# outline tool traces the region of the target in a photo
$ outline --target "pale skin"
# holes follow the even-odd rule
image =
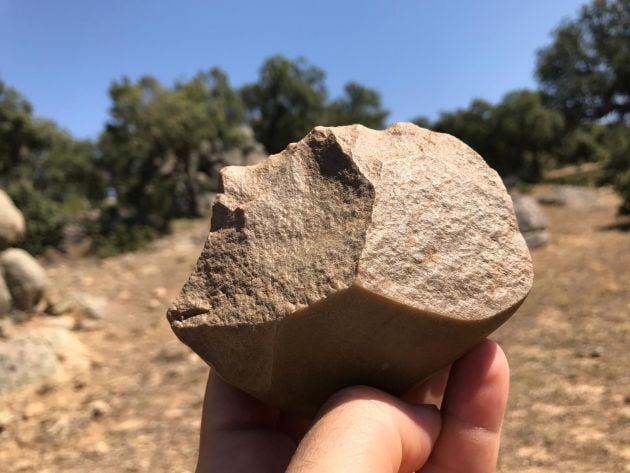
[[[355,473],[371,472],[384,473],[486,473],[495,471],[499,446],[501,426],[508,396],[509,370],[504,353],[496,343],[485,340],[443,372],[399,398],[375,389],[363,386],[347,388],[332,396],[313,421],[287,415],[258,401],[226,383],[214,373],[210,374],[205,398],[197,473],[265,472],[314,473],[332,472]]]

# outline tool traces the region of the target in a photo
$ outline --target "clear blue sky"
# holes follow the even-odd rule
[[[109,100],[106,92],[111,81],[126,75],[134,78],[152,73],[167,85],[215,65],[225,70],[234,86],[255,80],[263,59],[278,52],[292,58],[301,55],[327,71],[329,90],[333,96],[340,92],[345,82],[354,80],[380,90],[385,106],[391,111],[390,121],[408,120],[421,114],[434,118],[442,111],[466,106],[474,96],[496,101],[508,90],[534,86],[535,50],[549,42],[550,32],[562,18],[573,16],[585,0],[282,0],[191,0],[101,0],[0,0],[0,78],[24,93],[33,104],[37,115],[51,118],[79,137],[96,137],[108,116]]]

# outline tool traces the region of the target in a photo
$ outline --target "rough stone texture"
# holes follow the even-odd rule
[[[74,333],[64,328],[45,325],[37,328],[23,329],[7,338],[0,338],[0,392],[12,391],[37,382],[43,381],[53,375],[58,377],[89,369],[90,361],[87,348],[79,340]]]
[[[20,242],[24,237],[26,229],[25,222],[23,215],[15,206],[11,199],[4,191],[0,189],[0,250],[1,250]]]
[[[44,338],[51,347],[65,371],[83,371],[89,369],[90,365],[89,353],[87,348],[77,337],[73,332],[63,327],[56,327],[49,323],[48,325],[37,329],[36,332]]]
[[[0,316],[7,314],[11,310],[12,306],[12,301],[10,292],[8,288],[0,270]]]
[[[46,275],[44,270],[36,260],[23,249],[12,248],[0,253],[0,271],[3,275],[12,297],[14,308],[27,312],[32,310],[43,296],[47,283]]]
[[[330,394],[347,385],[366,384],[399,394],[453,361],[506,320],[521,304],[531,287],[533,275],[529,252],[517,226],[512,203],[500,179],[473,150],[455,138],[407,124],[397,124],[384,131],[374,131],[358,125],[330,128],[317,127],[298,143],[256,165],[244,167],[230,166],[222,170],[209,236],[194,272],[167,314],[174,332],[228,381],[264,401],[292,412],[313,413]]]
[[[44,379],[54,374],[58,367],[58,359],[54,349],[44,336],[34,331],[29,331],[7,340],[0,340],[0,392],[13,390]]]
[[[534,248],[545,245],[549,241],[548,222],[545,212],[533,197],[525,195],[515,194],[512,198],[519,228],[525,239],[529,248]]]

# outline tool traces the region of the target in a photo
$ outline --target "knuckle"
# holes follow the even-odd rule
[[[377,389],[370,387],[361,385],[344,388],[332,395],[322,408],[323,413],[341,409],[348,414],[356,417],[377,419],[387,415],[391,402],[388,395]]]
[[[383,393],[376,389],[366,386],[359,385],[344,388],[338,391],[331,396],[326,404],[332,406],[337,406],[350,403],[357,401],[376,400],[383,398]]]

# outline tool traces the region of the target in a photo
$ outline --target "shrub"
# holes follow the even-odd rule
[[[25,180],[11,182],[7,187],[6,190],[23,214],[27,223],[27,232],[25,240],[22,245],[24,249],[33,254],[40,254],[50,248],[57,248],[62,240],[62,232],[64,221],[64,214],[62,205],[49,199],[33,187],[29,181]]]
[[[158,231],[153,227],[136,223],[122,212],[120,208],[116,204],[108,206],[101,211],[99,218],[94,221],[90,232],[93,236],[96,251],[99,256],[104,257],[110,257],[124,252],[137,250],[149,243],[159,236]]]

